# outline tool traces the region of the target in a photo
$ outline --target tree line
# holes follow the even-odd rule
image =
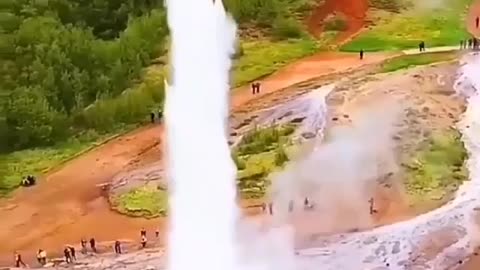
[[[10,151],[53,144],[81,131],[92,129],[99,131],[108,130],[119,124],[128,124],[143,118],[152,107],[158,107],[163,102],[163,79],[143,83],[140,91],[126,90],[138,83],[144,69],[154,59],[165,53],[168,30],[163,0],[0,0],[0,151]],[[270,28],[272,20],[283,21],[286,35],[295,36],[292,11],[300,11],[312,3],[306,0],[225,0],[225,4],[239,22]]]

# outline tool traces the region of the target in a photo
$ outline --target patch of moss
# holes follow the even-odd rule
[[[295,131],[294,125],[283,125],[285,126],[272,127],[257,129],[257,128],[245,134],[240,143],[234,151],[240,156],[251,155],[257,154],[273,150],[280,144],[290,135]]]
[[[407,164],[407,180],[406,185],[413,204],[431,201],[446,201],[462,182],[468,179],[468,175],[465,165],[465,161],[467,154],[459,133],[455,131],[434,135],[411,162]]]
[[[158,188],[154,186],[143,186],[112,198],[110,198],[114,209],[123,214],[136,217],[154,218],[161,216],[166,216],[168,208],[168,193],[166,190]]]
[[[295,130],[294,125],[287,125],[283,126],[279,126],[253,130],[245,135],[237,148],[233,152],[233,159],[238,168],[237,183],[238,189],[243,197],[250,198],[259,198],[263,196],[269,184],[268,179],[268,175],[275,170],[283,166],[289,159],[288,152],[286,148],[288,144],[288,138]]]

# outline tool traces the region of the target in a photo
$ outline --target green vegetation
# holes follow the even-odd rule
[[[434,9],[426,9],[418,8],[400,13],[389,13],[368,30],[364,32],[341,48],[344,51],[358,51],[362,49],[366,51],[396,50],[417,47],[420,41],[425,41],[428,47],[450,45],[455,45],[459,44],[460,40],[465,39],[468,35],[466,31],[464,21],[467,8],[472,2],[472,0],[445,0],[442,6]]]
[[[404,55],[393,58],[385,61],[381,66],[381,72],[390,72],[402,69],[404,69],[416,66],[432,64],[433,63],[452,60],[456,58],[456,54],[449,52],[443,52],[439,53],[427,53],[416,55]]]
[[[132,190],[128,192],[112,198],[110,200],[113,208],[119,212],[126,215],[138,217],[153,218],[161,216],[166,216],[168,209],[168,194],[166,190],[153,186],[144,186]]]
[[[252,41],[247,41],[242,43],[242,47],[244,55],[234,62],[233,67],[234,70],[233,77],[234,86],[238,86],[243,85],[256,79],[270,74],[294,60],[314,53],[317,49],[317,45],[314,40],[304,39],[291,39],[293,40],[278,41],[276,42],[264,40]]]
[[[167,54],[168,34],[165,11],[162,0],[142,1],[127,0],[123,1],[105,0],[88,1],[78,0],[0,0],[0,154],[0,190],[7,192],[16,187],[24,174],[34,174],[39,176],[47,170],[108,137],[115,131],[125,131],[129,127],[145,122],[149,111],[162,109],[164,96],[163,81],[166,76],[162,66],[146,69],[154,60]],[[225,0],[226,6],[240,24],[240,28],[267,33],[264,39],[252,41],[242,39],[242,54],[234,63],[233,82],[236,87],[269,74],[293,60],[313,53],[317,48],[316,42],[308,39],[300,20],[316,1],[313,0]]]
[[[456,190],[461,183],[467,179],[467,171],[464,163],[466,158],[466,151],[461,140],[458,132],[451,131],[440,135],[435,135],[428,143],[407,166],[407,189],[412,198],[413,203],[428,201],[445,201],[446,197]]]
[[[240,143],[236,148],[235,151],[239,156],[252,155],[261,153],[266,152],[272,150],[279,145],[285,142],[285,138],[292,134],[295,130],[294,126],[290,125],[284,125],[286,126],[262,128],[255,129],[245,134]]]
[[[276,169],[283,166],[289,159],[285,146],[288,145],[288,137],[294,132],[295,128],[293,125],[284,125],[253,130],[245,135],[239,145],[233,151],[233,159],[237,166],[238,170],[237,184],[242,195],[248,198],[258,198],[263,196],[268,186],[268,175]]]

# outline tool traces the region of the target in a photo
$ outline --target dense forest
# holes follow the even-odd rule
[[[100,131],[108,130],[119,124],[128,124],[144,118],[152,108],[160,108],[163,99],[163,79],[148,85],[140,92],[127,91],[131,86],[138,83],[144,69],[154,59],[166,53],[168,30],[163,0],[0,0],[0,151],[10,151],[52,144],[89,129]],[[271,29],[281,37],[299,36],[299,24],[295,19],[296,13],[308,8],[310,0],[225,0],[226,7],[240,23]]]

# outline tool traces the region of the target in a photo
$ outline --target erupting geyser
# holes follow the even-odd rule
[[[171,216],[171,229],[169,237],[169,259],[168,266],[170,270],[191,270],[195,269],[222,270],[235,270],[237,264],[235,246],[235,229],[238,216],[235,183],[236,169],[230,155],[230,151],[227,141],[227,124],[230,58],[234,51],[234,46],[236,27],[234,22],[225,12],[222,1],[202,0],[167,0],[168,19],[172,40],[171,52],[172,62],[172,84],[167,91],[165,111],[168,145],[168,168],[171,190],[170,200]]]

